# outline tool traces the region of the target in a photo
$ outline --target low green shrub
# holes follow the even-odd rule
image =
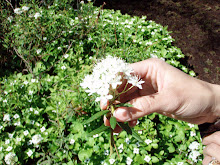
[[[109,157],[109,135],[107,131],[88,138],[87,133],[104,124],[101,118],[90,124],[83,124],[89,117],[100,110],[99,105],[95,102],[93,97],[89,97],[79,85],[86,74],[90,73],[92,67],[98,59],[108,55],[120,57],[130,63],[154,57],[159,58],[193,76],[193,72],[179,62],[184,56],[179,48],[172,45],[173,40],[166,28],[144,17],[140,18],[123,15],[119,11],[107,10],[95,7],[91,2],[85,4],[81,2],[76,10],[66,3],[63,7],[57,0],[49,5],[40,6],[33,3],[24,3],[11,14],[4,12],[2,26],[5,30],[3,43],[4,49],[12,51],[14,72],[6,71],[0,78],[1,87],[0,104],[0,137],[0,164],[122,164],[196,164],[201,163],[202,146],[197,126],[178,121],[156,114],[152,114],[140,119],[138,125],[134,128],[146,142],[142,144],[125,132],[114,135],[120,158],[115,153]],[[15,66],[19,66],[17,72]]]

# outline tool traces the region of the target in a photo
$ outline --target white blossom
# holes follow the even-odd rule
[[[24,84],[27,85],[28,83],[28,81],[24,81]]]
[[[5,144],[9,144],[10,142],[10,140],[8,138],[5,142]]]
[[[22,141],[21,140],[21,138],[17,137],[16,140],[18,142]]]
[[[142,130],[138,130],[138,133],[141,134],[144,132]]]
[[[197,142],[196,141],[192,142],[189,146],[189,149],[192,150],[197,150],[199,148],[200,144]]]
[[[30,89],[28,94],[31,95],[33,94],[33,91],[31,90]]]
[[[133,153],[135,154],[139,154],[139,148],[134,148]]]
[[[15,8],[14,10],[14,14],[15,13],[19,15],[23,12],[22,11],[20,8]]]
[[[16,114],[13,116],[15,120],[16,119],[20,117],[18,116],[20,115]]]
[[[28,11],[29,9],[29,7],[25,6],[23,6],[22,9],[24,11]]]
[[[47,129],[43,126],[40,130],[42,131],[40,132],[43,132]]]
[[[136,86],[141,89],[142,88],[141,84],[144,83],[136,76],[131,75],[133,72],[132,68],[130,68],[128,64],[123,61],[122,59],[115,57],[107,56],[106,58],[101,60],[100,62],[96,64],[91,75],[86,75],[83,81],[80,85],[85,89],[87,89],[85,91],[91,95],[95,93],[99,95],[98,96],[95,101],[105,100],[109,100],[113,99],[113,96],[116,92],[116,88],[120,85],[122,84],[123,79],[127,79],[129,83],[130,83],[134,86]]]
[[[8,134],[9,138],[13,138],[13,135],[15,134],[9,134],[11,133]]]
[[[95,138],[99,136],[99,134],[95,134],[94,136],[93,134],[93,138]]]
[[[128,138],[126,138],[125,141],[128,145],[130,143],[130,139]]]
[[[41,17],[41,14],[37,12],[37,14],[36,12],[34,16],[35,18],[36,19],[39,17]]]
[[[65,53],[64,58],[68,58],[69,56],[70,55],[66,54]]]
[[[8,146],[6,150],[7,151],[11,151],[13,148],[14,147]]]
[[[113,159],[109,159],[110,164],[114,164],[115,160],[116,159],[111,158]]]
[[[193,136],[191,137],[196,136],[196,132],[192,131],[190,131],[190,136]]]
[[[127,165],[131,165],[131,164],[133,160],[134,159],[132,159],[129,157],[126,158],[126,163]]]
[[[26,137],[29,133],[29,132],[30,131],[26,130],[23,132]]]
[[[42,50],[40,49],[38,49],[36,50],[37,54],[40,54]]]
[[[181,162],[178,162],[177,165],[183,165],[185,163]]]
[[[5,159],[4,159],[6,164],[8,165],[12,165],[15,164],[15,159],[16,155],[13,153],[12,152],[8,153],[5,157]]]
[[[62,66],[61,69],[64,70],[66,69],[66,66]]]
[[[118,148],[120,153],[124,152],[123,151],[123,144],[121,144]]]
[[[30,149],[27,153],[28,156],[30,157],[33,153],[32,149],[31,151]]]
[[[140,80],[141,79],[137,77],[139,76],[132,76],[131,79],[128,80],[128,83],[133,84],[131,85],[136,86],[140,89],[142,89],[142,85],[140,85],[144,83],[144,81]]]
[[[3,102],[6,103],[7,103],[7,99],[4,99]]]
[[[21,124],[19,120],[18,122],[16,122],[15,121],[14,126],[19,126]]]
[[[150,143],[152,143],[152,140],[148,139],[146,139],[145,142],[148,146]]]
[[[35,135],[33,136],[31,141],[32,141],[33,144],[39,144],[43,139],[40,134]]]
[[[149,163],[151,159],[151,157],[147,155],[146,155],[144,159],[145,161]]]
[[[3,121],[10,121],[10,115],[9,114],[5,114],[3,118]]]
[[[113,132],[115,133],[112,134],[118,136],[120,134],[118,133]],[[103,102],[103,100],[101,101]],[[103,103],[103,104],[104,104],[105,103]]]
[[[70,144],[74,144],[75,142],[74,138],[73,140],[72,138],[70,141]]]
[[[191,128],[195,127],[195,125],[190,123],[188,123],[188,126]]]
[[[191,152],[190,151],[189,158],[191,159],[195,162],[199,161],[197,159],[197,157],[201,155],[199,152],[200,151],[195,151],[195,150]]]
[[[147,47],[148,45],[152,45],[153,43],[151,41],[147,41],[149,42],[146,42]]]

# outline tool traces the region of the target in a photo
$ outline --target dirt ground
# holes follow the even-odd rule
[[[197,78],[213,83],[220,84],[220,0],[96,0],[95,5],[99,6],[106,2],[105,9],[111,9],[120,10],[124,14],[126,13],[135,16],[140,16],[144,15],[147,16],[147,19],[152,20],[164,26],[168,26],[168,30],[172,31],[171,35],[175,40],[174,44],[182,50],[186,57],[182,62],[195,71],[197,75]]]

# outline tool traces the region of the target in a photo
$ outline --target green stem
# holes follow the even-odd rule
[[[110,141],[110,157],[113,153],[114,141],[113,133],[113,129],[111,129],[111,133],[109,134],[111,134]]]

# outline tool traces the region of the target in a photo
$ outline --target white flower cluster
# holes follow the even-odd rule
[[[189,151],[191,151],[189,154],[189,158],[194,162],[196,163],[198,161],[198,157],[201,155],[199,151],[198,151],[200,144],[197,142],[196,141],[192,142],[189,146]]]
[[[87,75],[84,79],[82,83],[80,84],[86,91],[90,95],[94,94],[95,93],[99,95],[100,96],[96,98],[96,101],[100,101],[101,99],[105,100],[109,100],[114,99],[115,95],[117,94],[116,90],[118,86],[122,84],[123,79],[127,79],[127,82],[141,89],[142,89],[142,85],[141,84],[145,82],[141,80],[136,76],[132,75],[133,71],[131,67],[128,66],[130,65],[123,60],[119,58],[110,56],[107,56],[107,57],[96,64],[91,75]]]
[[[23,12],[25,12],[29,10],[29,7],[25,6],[21,7],[23,8],[16,8],[14,9],[14,13],[18,14],[19,15]]]
[[[36,145],[40,143],[43,139],[40,134],[36,134],[38,135],[34,135],[32,138],[31,142]]]
[[[15,157],[17,156],[13,153],[12,152],[8,153],[5,157],[5,162],[7,165],[11,165],[15,164],[16,160]]]

